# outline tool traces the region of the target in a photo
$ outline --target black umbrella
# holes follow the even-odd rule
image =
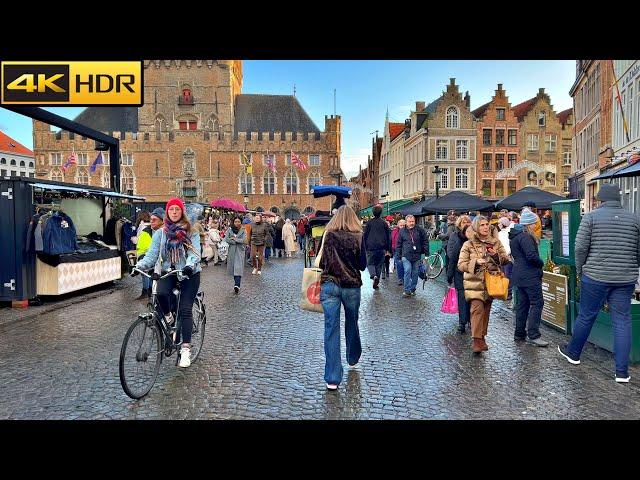
[[[440,213],[444,214],[450,210],[454,210],[458,213],[472,211],[490,211],[494,209],[494,205],[491,203],[475,196],[459,191],[453,191],[435,200],[432,200],[422,207],[423,214]]]
[[[406,206],[399,211],[404,216],[410,215],[419,216],[425,215],[422,210],[422,207],[426,205],[431,201],[435,200],[435,197],[426,197],[425,200]]]
[[[526,202],[535,202],[535,209],[550,209],[552,202],[565,199],[565,197],[541,190],[535,187],[527,186],[500,201],[496,203],[496,210],[506,209],[509,210],[520,210]]]

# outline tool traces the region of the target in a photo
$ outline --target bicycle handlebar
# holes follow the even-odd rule
[[[175,274],[178,278],[179,281],[187,280],[189,278],[188,276],[183,274],[181,269],[174,269],[159,277],[158,279],[163,279]],[[140,269],[134,266],[133,271],[136,271],[145,276],[149,278],[153,278],[153,276]]]

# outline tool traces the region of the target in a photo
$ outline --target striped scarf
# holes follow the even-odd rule
[[[163,231],[166,237],[164,256],[169,259],[172,265],[177,265],[179,262],[181,249],[186,254],[181,248],[182,246],[186,249],[191,247],[191,239],[190,239],[183,223],[173,223],[168,217],[164,223]]]

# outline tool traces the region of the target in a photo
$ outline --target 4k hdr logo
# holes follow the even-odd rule
[[[56,105],[63,106],[80,105],[84,106],[99,105],[109,105],[113,106],[128,105],[142,106],[143,93],[142,61],[128,62],[17,62],[7,61],[1,63],[1,104],[10,105]]]

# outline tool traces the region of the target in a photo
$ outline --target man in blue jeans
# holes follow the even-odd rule
[[[609,306],[613,326],[615,363],[616,367],[615,380],[619,383],[628,383],[630,379],[628,372],[629,355],[631,348],[631,299],[638,276],[638,270],[640,266],[640,216],[622,209],[619,187],[615,184],[603,184],[596,197],[602,203],[600,207],[584,215],[577,233],[575,244],[575,256],[577,273],[581,280],[581,287],[579,313],[570,343],[558,347],[559,352],[571,363],[575,365],[579,364],[581,352],[588,338],[598,313],[606,301]]]
[[[426,231],[421,227],[415,225],[415,217],[409,214],[406,218],[406,228],[400,230],[397,240],[397,249],[401,256],[405,274],[403,283],[404,287],[403,297],[409,297],[417,295],[415,293],[418,280],[418,271],[422,254],[429,255],[429,250],[428,237]]]

